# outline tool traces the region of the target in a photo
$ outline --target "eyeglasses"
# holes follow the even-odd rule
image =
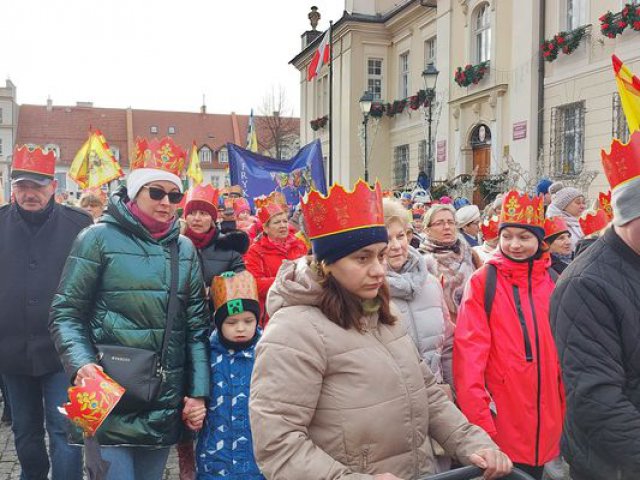
[[[183,198],[184,194],[178,191],[167,192],[160,188],[146,185],[142,187],[148,189],[149,193],[149,197],[153,200],[158,201],[162,200],[166,195],[170,203],[175,204],[179,204]]]
[[[451,220],[441,220],[428,225],[431,227],[441,228],[445,226],[455,226],[455,221]]]

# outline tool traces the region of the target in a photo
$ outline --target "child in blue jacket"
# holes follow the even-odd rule
[[[256,323],[260,313],[257,286],[254,278],[248,271],[237,273],[227,272],[213,279],[211,292],[215,309],[214,318],[216,329],[211,336],[211,398],[204,424],[199,434],[196,450],[197,480],[210,480],[222,478],[233,480],[264,480],[254,459],[248,407],[251,376],[254,364],[255,346],[261,335]]]

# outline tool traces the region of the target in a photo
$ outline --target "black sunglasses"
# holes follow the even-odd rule
[[[184,194],[178,191],[166,192],[162,188],[147,186],[146,185],[142,187],[148,189],[149,193],[149,197],[153,200],[158,201],[162,200],[166,195],[170,203],[175,204],[179,204],[183,198]]]

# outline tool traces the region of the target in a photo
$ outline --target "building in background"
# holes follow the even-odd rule
[[[223,114],[207,114],[204,105],[198,113],[94,107],[90,102],[79,102],[74,106],[56,106],[49,100],[46,105],[23,105],[19,106],[20,118],[18,123],[16,144],[39,144],[55,150],[57,155],[56,174],[59,184],[59,190],[77,194],[78,186],[66,175],[77,151],[86,140],[91,128],[101,130],[107,140],[114,155],[127,173],[129,161],[135,150],[135,138],[171,137],[186,150],[191,149],[192,141],[196,142],[205,182],[218,187],[224,186],[227,179],[228,160],[227,143],[232,143],[245,147],[249,115]],[[269,133],[258,125],[257,134],[259,144],[269,144]],[[300,144],[296,132],[290,131],[288,140],[294,146]],[[291,148],[282,153],[290,156],[296,152]],[[296,127],[299,119],[288,119]],[[259,153],[271,154],[268,150]]]
[[[10,197],[10,184],[9,177],[10,167],[17,130],[18,116],[17,94],[16,87],[8,78],[4,87],[0,87],[0,204],[8,201]]]

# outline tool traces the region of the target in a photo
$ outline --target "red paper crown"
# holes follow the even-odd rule
[[[495,240],[499,235],[499,217],[494,215],[490,218],[486,218],[481,225],[482,236],[485,241]]]
[[[238,215],[243,212],[251,212],[251,210],[250,206],[248,202],[245,198],[235,198],[233,204],[234,212]]]
[[[35,146],[21,145],[14,150],[12,172],[25,172],[37,174],[53,179],[55,170],[55,151],[52,149],[44,149],[40,146]]]
[[[274,215],[281,213],[286,213],[281,204],[275,203],[266,203],[258,210],[257,215],[259,219],[264,226]]]
[[[417,218],[421,218],[424,216],[425,210],[424,208],[413,208],[412,210],[412,214],[414,218],[419,217]]]
[[[93,436],[100,426],[120,400],[126,390],[103,372],[96,372],[100,378],[83,379],[81,385],[68,388],[68,396],[70,401],[59,408],[59,411],[80,427],[88,436]]]
[[[509,223],[527,225],[533,227],[538,227],[544,229],[545,221],[543,195],[531,197],[526,193],[520,194],[514,190],[507,193],[503,202],[503,206],[501,211],[500,224]]]
[[[598,209],[596,212],[589,211],[584,214],[583,217],[579,218],[579,223],[582,230],[585,236],[598,232],[607,227],[611,220],[603,209]]]
[[[267,196],[264,195],[254,198],[254,204],[256,209],[259,209],[269,203],[275,203],[287,208],[288,210],[288,206],[285,195],[277,191],[273,191]]]
[[[384,226],[384,220],[382,202],[382,189],[378,181],[373,189],[360,178],[352,191],[346,191],[342,185],[335,184],[330,187],[328,195],[325,196],[313,189],[301,200],[301,206],[305,221],[306,229],[309,238],[313,239],[357,229],[378,226]]]
[[[625,144],[616,139],[612,140],[610,154],[603,150],[601,152],[602,163],[607,178],[612,190],[619,186],[640,176],[640,131],[635,131],[631,136],[629,142]]]
[[[191,202],[203,202],[211,205],[213,209],[217,209],[219,192],[212,185],[208,184],[200,184],[195,186],[194,186],[187,191],[186,198],[185,206]]]
[[[547,238],[560,233],[568,232],[568,227],[566,222],[563,218],[559,216],[554,216],[556,217],[546,218],[544,226],[544,237]]]
[[[149,141],[143,138],[136,138],[136,146],[135,157],[131,165],[131,170],[142,168],[153,168],[167,171],[180,177],[184,167],[186,159],[186,152],[169,137],[159,140],[155,138]]]
[[[599,192],[599,209],[604,210],[605,213],[610,221],[613,220],[613,215],[614,217],[611,201],[611,192],[610,189],[607,193]]]

